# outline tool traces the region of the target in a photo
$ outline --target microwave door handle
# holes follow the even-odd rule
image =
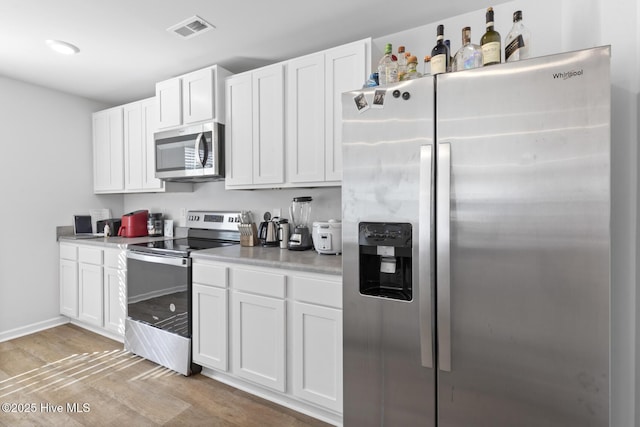
[[[201,159],[202,167],[205,168],[207,163],[208,162],[210,153],[209,149],[209,145],[206,140],[206,136],[203,132],[201,139],[203,143],[204,147],[204,156],[202,160]]]
[[[201,165],[202,164],[204,167],[202,157],[200,157],[200,146],[203,134],[202,132],[197,135],[195,143],[195,153]]]

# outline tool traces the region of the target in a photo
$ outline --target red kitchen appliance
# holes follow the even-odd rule
[[[140,237],[148,235],[147,224],[148,214],[148,210],[139,210],[122,215],[120,230],[118,232],[118,236],[125,237]]]

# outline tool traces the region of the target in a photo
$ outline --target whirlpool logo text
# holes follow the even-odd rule
[[[553,76],[554,79],[559,79],[566,80],[572,78],[572,77],[581,76],[583,75],[583,70],[581,69],[579,70],[573,70],[565,72],[558,73],[554,73]]]

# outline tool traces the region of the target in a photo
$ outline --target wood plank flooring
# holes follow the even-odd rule
[[[0,404],[4,404],[0,413],[0,426],[248,426],[328,426],[325,423],[254,396],[201,375],[186,377],[124,351],[122,344],[75,326],[68,324],[16,339],[0,343]],[[6,412],[6,404],[17,412]]]

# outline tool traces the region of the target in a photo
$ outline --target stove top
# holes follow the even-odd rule
[[[145,243],[141,243],[130,245],[129,249],[134,251],[186,257],[193,251],[221,247],[229,246],[238,244],[238,242],[226,240],[207,239],[197,238],[188,238],[179,238],[171,240],[157,241]]]
[[[239,244],[240,238],[238,227],[242,212],[232,211],[188,211],[186,224],[188,228],[187,237],[129,245],[129,249],[135,251],[169,256],[188,257],[190,252],[200,250],[234,245]]]

